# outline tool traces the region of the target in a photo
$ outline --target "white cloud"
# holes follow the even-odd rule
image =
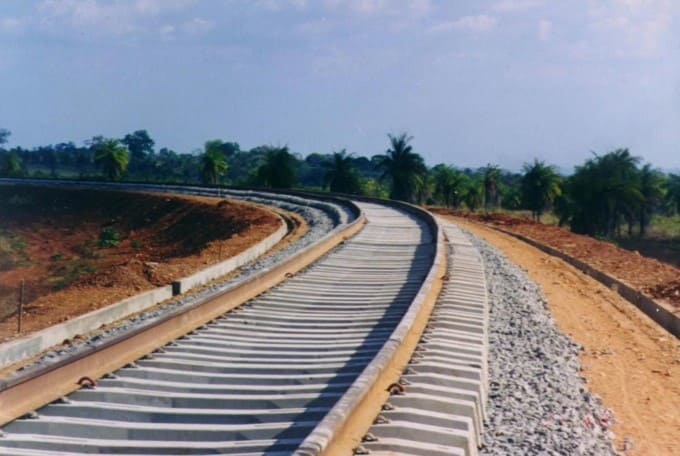
[[[161,37],[164,41],[170,41],[174,39],[175,37],[176,28],[175,26],[170,24],[166,24],[166,25],[161,26],[159,30],[159,33]]]
[[[625,30],[630,26],[631,22],[627,17],[619,16],[613,17],[606,17],[602,19],[596,20],[592,22],[591,26],[597,29],[605,31]]]
[[[307,7],[308,1],[306,0],[290,0],[291,4],[296,8],[299,9],[303,9]]]
[[[308,0],[256,0],[253,4],[254,8],[272,12],[276,12],[284,10],[288,8],[293,7],[294,9],[301,10],[306,8],[308,4]]]
[[[309,36],[315,36],[327,34],[331,32],[336,26],[334,22],[323,17],[321,19],[303,22],[296,26],[296,30],[300,35]]]
[[[136,0],[134,3],[134,9],[144,15],[158,15],[163,13],[182,10],[190,7],[197,3],[197,0]]]
[[[38,11],[52,18],[68,19],[72,25],[79,25],[97,22],[103,18],[111,15],[113,6],[106,7],[100,5],[94,0],[85,0],[81,1],[73,0],[44,0],[38,6]]]
[[[553,24],[550,20],[541,19],[538,23],[538,36],[539,40],[545,42],[550,40],[552,34]]]
[[[430,13],[433,8],[432,4],[430,0],[411,0],[408,6],[412,15],[424,16]]]
[[[638,10],[642,8],[651,7],[657,7],[662,4],[667,3],[667,1],[651,0],[613,0],[613,3],[618,6],[623,6],[630,10]]]
[[[360,15],[372,15],[384,11],[388,4],[386,0],[325,0],[326,7],[333,10],[343,8]]]
[[[24,29],[25,25],[25,21],[21,19],[12,17],[5,17],[0,19],[0,32],[13,33],[18,32]]]
[[[70,18],[75,22],[80,23],[96,22],[108,18],[119,18],[124,17],[129,19],[137,17],[154,16],[166,13],[180,11],[190,7],[197,3],[197,0],[144,0],[107,2],[99,0],[42,0],[37,7],[39,12],[50,16]]]
[[[610,0],[593,4],[589,10],[590,21],[587,31],[594,46],[598,46],[602,48],[601,52],[620,58],[635,59],[659,58],[676,45],[671,26],[674,18],[680,10],[678,3],[665,0]]]
[[[209,32],[215,28],[215,23],[209,20],[204,19],[200,18],[193,18],[193,19],[182,24],[182,29],[186,34],[191,35],[201,35]]]
[[[496,12],[507,13],[520,12],[542,6],[544,4],[544,0],[501,0],[492,5],[491,9]]]
[[[436,24],[430,28],[430,32],[435,33],[447,32],[452,30],[476,32],[487,32],[495,28],[498,22],[497,18],[481,14],[483,15],[471,16],[466,16],[453,21],[447,21]]]
[[[158,22],[163,18],[178,14],[198,3],[197,0],[130,0],[126,1],[82,0],[42,0],[37,7],[37,22],[41,30],[53,34],[68,34],[75,31],[74,36],[85,31],[87,37],[111,35],[123,37],[136,37],[160,32],[160,37],[165,40],[170,39],[178,28],[169,21]],[[204,33],[210,26],[200,20],[191,20],[180,26],[186,34]]]
[[[431,0],[333,0],[323,0],[326,8],[333,11],[343,9],[355,14],[362,16],[371,16],[380,14],[397,15],[407,15],[413,17],[420,17],[429,14],[433,8]]]

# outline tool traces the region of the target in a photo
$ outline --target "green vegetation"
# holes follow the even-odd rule
[[[485,210],[488,212],[500,206],[500,200],[499,183],[501,176],[501,172],[499,166],[488,164],[484,170],[483,177],[484,203]]]
[[[465,174],[456,170],[450,165],[439,164],[433,168],[431,172],[434,182],[434,199],[442,203],[448,208],[452,208],[459,209],[466,194],[470,192],[470,188],[472,185],[470,178]]]
[[[378,169],[382,170],[381,180],[385,179],[389,180],[390,198],[410,202],[417,202],[419,193],[425,183],[424,177],[427,173],[427,169],[421,156],[414,152],[410,143],[414,138],[403,133],[398,136],[388,135],[389,141],[391,147],[386,151],[385,155],[378,156],[376,162]]]
[[[76,253],[82,257],[88,259],[96,259],[101,257],[101,254],[98,252],[99,244],[97,239],[91,239],[86,241],[82,244],[73,248]]]
[[[28,263],[29,259],[24,251],[26,247],[26,243],[24,239],[21,235],[5,229],[0,228],[0,270],[13,268]]]
[[[469,187],[466,192],[464,196],[464,200],[466,205],[470,211],[475,212],[482,205],[483,199],[481,183],[479,179],[475,179]]]
[[[573,231],[607,239],[659,236],[660,230],[668,236],[678,236],[680,205],[680,175],[663,173],[623,148],[594,156],[577,167],[571,176],[559,175],[554,167],[537,159],[524,165],[522,172],[509,172],[492,163],[477,169],[457,168],[454,163],[438,164],[428,169],[421,155],[414,150],[413,137],[405,133],[388,135],[388,147],[384,154],[361,156],[349,153],[345,149],[331,153],[313,153],[303,157],[284,147],[265,145],[242,151],[238,143],[215,139],[206,142],[203,150],[182,154],[163,147],[156,152],[154,141],[146,130],[137,130],[117,140],[96,136],[80,146],[70,142],[38,147],[30,150],[19,147],[5,148],[11,132],[0,128],[0,175],[7,176],[47,177],[141,181],[172,183],[247,186],[274,188],[298,188],[357,194],[442,206],[453,209],[477,211],[529,211],[534,219],[568,225]],[[81,248],[83,258],[95,257],[100,243],[118,242],[113,239],[95,240]],[[14,209],[10,202],[0,201],[0,211]]]
[[[355,194],[360,192],[361,188],[360,182],[352,163],[352,155],[347,155],[346,150],[344,149],[339,152],[334,152],[331,159],[326,161],[322,164],[326,171],[323,177],[323,189],[329,188],[331,192]]]
[[[115,247],[119,244],[120,238],[118,231],[111,227],[104,227],[101,231],[99,235],[98,242],[99,247],[106,248],[111,247]]]
[[[72,283],[81,276],[94,272],[96,269],[93,265],[76,257],[65,262],[56,263],[53,267],[50,268],[50,277],[49,282],[51,285],[52,289],[57,290],[64,288]]]
[[[552,206],[554,199],[562,195],[561,184],[561,179],[552,166],[546,166],[545,163],[536,159],[532,164],[525,164],[523,169],[524,173],[521,180],[521,198],[526,208],[532,212],[532,216],[536,221],[540,221],[541,216],[546,209]]]
[[[152,154],[155,143],[150,137],[146,130],[139,130],[126,135],[120,142],[127,147],[129,154],[129,160],[128,167],[131,174],[138,174],[142,176],[150,176],[153,172],[153,166],[149,159]]]
[[[7,177],[21,177],[21,162],[18,155],[15,151],[0,151],[0,176]]]
[[[8,139],[11,134],[12,133],[8,130],[4,128],[0,128],[0,145],[2,145],[8,142]]]
[[[107,139],[102,137],[93,139],[94,149],[94,162],[102,171],[105,176],[110,180],[116,180],[121,178],[127,167],[129,159],[128,151],[117,139]]]
[[[296,159],[289,151],[288,146],[282,147],[268,147],[265,151],[264,163],[260,165],[257,169],[254,181],[254,184],[268,188],[275,188],[284,189],[291,188],[297,183],[296,168]]]
[[[201,171],[202,181],[205,183],[214,185],[218,184],[220,178],[226,171],[228,166],[221,148],[222,144],[223,144],[221,140],[212,140],[205,143],[204,152],[201,159]]]

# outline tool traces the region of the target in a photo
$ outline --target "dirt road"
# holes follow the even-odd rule
[[[616,436],[616,446],[619,451],[628,448],[626,455],[680,455],[680,342],[663,330],[636,308],[615,293],[561,260],[546,254],[512,237],[464,219],[448,217],[504,252],[511,261],[528,271],[529,276],[541,286],[552,314],[561,330],[584,347],[580,357],[584,376],[591,392],[601,396],[605,406],[613,410],[616,422],[612,428]]]

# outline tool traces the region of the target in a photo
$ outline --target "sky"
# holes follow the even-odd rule
[[[0,0],[0,126],[13,132],[8,145],[28,147],[70,141],[79,144],[96,135],[119,138],[132,131],[146,129],[159,147],[190,153],[210,138],[236,142],[245,150],[262,144],[285,145],[303,155],[341,150],[367,156],[386,152],[389,134],[409,133],[414,148],[431,166],[441,162],[460,167],[479,167],[490,163],[514,170],[537,157],[567,172],[590,157],[623,147],[662,169],[680,169],[680,2],[673,0],[277,0]]]

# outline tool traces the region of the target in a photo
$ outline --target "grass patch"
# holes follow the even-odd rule
[[[7,230],[0,230],[0,252],[13,253],[21,253],[25,249],[26,245],[24,238],[20,235]]]
[[[29,259],[24,251],[26,247],[26,243],[23,237],[18,234],[5,229],[0,229],[0,270],[4,270],[11,269],[15,267],[25,265],[29,263]]]
[[[66,287],[82,276],[93,272],[96,270],[95,266],[78,258],[70,260],[64,264],[56,265],[51,269],[51,276],[49,280],[53,290],[59,290]]]
[[[110,247],[115,247],[119,244],[120,238],[118,231],[111,227],[104,227],[101,231],[99,235],[98,243],[99,247],[105,248]]]
[[[648,228],[648,235],[664,239],[680,239],[680,213],[673,216],[668,216],[654,215]]]
[[[96,239],[91,239],[84,242],[84,243],[73,248],[73,251],[79,255],[84,258],[91,259],[96,259],[101,257],[101,255],[98,251],[97,253],[98,243]]]

